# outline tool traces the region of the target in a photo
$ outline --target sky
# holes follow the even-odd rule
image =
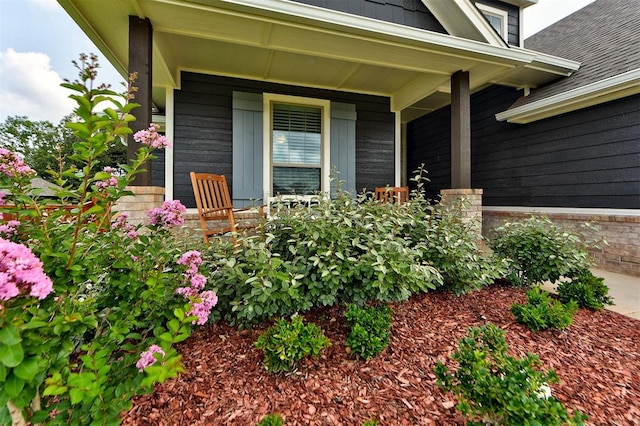
[[[0,0],[0,122],[4,122],[7,116],[26,116],[32,121],[47,120],[57,124],[61,118],[72,112],[74,104],[68,97],[69,91],[59,86],[63,79],[76,80],[78,73],[70,61],[77,60],[80,53],[98,53],[100,65],[98,83],[107,83],[119,92],[124,80],[107,61],[55,0]],[[537,4],[526,9],[524,15],[525,38],[537,32],[590,3],[595,0],[538,0]]]

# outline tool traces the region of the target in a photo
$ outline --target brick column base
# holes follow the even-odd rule
[[[440,204],[447,206],[454,206],[460,199],[462,202],[462,217],[463,221],[472,223],[477,231],[479,241],[482,237],[482,199],[483,189],[442,189],[440,192],[441,197]]]
[[[148,219],[147,213],[150,209],[161,206],[164,200],[165,189],[163,187],[149,186],[132,186],[126,188],[134,193],[134,195],[122,197],[116,204],[113,209],[113,213],[120,211],[125,211],[129,213],[129,222],[134,225],[147,223]]]

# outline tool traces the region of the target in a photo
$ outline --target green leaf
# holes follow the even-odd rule
[[[27,381],[30,381],[34,379],[38,372],[38,357],[30,357],[23,360],[13,371],[16,376]]]
[[[10,325],[0,330],[0,343],[10,346],[18,344],[22,341],[19,330],[14,325]]]
[[[12,398],[19,396],[23,389],[25,384],[25,382],[23,379],[19,378],[13,374],[9,374],[4,384],[4,390],[9,397]]]
[[[15,367],[21,363],[24,357],[23,349],[20,343],[13,345],[0,345],[0,362],[8,367]]]
[[[85,394],[84,390],[76,388],[74,388],[69,391],[70,399],[72,404],[78,404],[82,401]]]

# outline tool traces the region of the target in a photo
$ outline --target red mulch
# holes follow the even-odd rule
[[[545,369],[554,368],[560,378],[560,384],[552,385],[553,395],[571,409],[578,409],[589,416],[588,425],[640,425],[640,321],[607,311],[596,312],[580,309],[568,330],[533,333],[524,326],[515,322],[509,308],[512,303],[526,300],[523,290],[493,286],[484,290],[460,297],[447,293],[434,293],[415,297],[404,303],[393,304],[394,316],[390,346],[378,356],[366,362],[352,359],[346,353],[344,343],[347,333],[342,316],[344,308],[334,307],[309,313],[304,316],[319,325],[332,342],[332,346],[324,350],[319,358],[306,361],[293,373],[277,375],[267,373],[262,366],[262,354],[253,344],[267,324],[241,332],[223,323],[201,327],[178,348],[183,355],[186,372],[156,388],[153,394],[136,398],[132,409],[124,415],[124,425],[256,425],[265,414],[279,412],[288,425],[359,425],[373,416],[383,425],[453,425],[465,423],[455,409],[455,397],[442,392],[435,384],[434,366],[439,359],[452,366],[449,357],[468,327],[492,322],[504,329],[513,354],[520,356],[529,351],[539,355]]]

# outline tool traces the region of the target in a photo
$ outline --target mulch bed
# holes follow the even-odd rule
[[[288,425],[359,425],[372,417],[378,419],[381,425],[456,425],[465,423],[455,409],[456,399],[438,389],[433,371],[438,359],[453,367],[449,357],[468,327],[492,322],[504,329],[512,354],[520,356],[530,351],[539,355],[545,369],[555,369],[561,382],[552,386],[553,393],[568,409],[578,409],[589,416],[588,425],[640,425],[640,321],[607,311],[596,312],[582,309],[577,313],[570,328],[564,331],[531,332],[526,326],[516,323],[509,309],[513,302],[525,303],[524,290],[495,286],[480,291],[460,297],[441,292],[413,297],[408,302],[393,304],[394,316],[390,346],[377,357],[366,362],[352,359],[345,350],[344,342],[347,336],[342,307],[333,307],[304,314],[306,319],[320,325],[333,344],[317,358],[306,361],[293,373],[276,375],[267,373],[262,365],[262,352],[252,345],[268,324],[241,331],[222,323],[201,327],[180,347],[186,371],[176,378],[157,386],[152,394],[136,398],[132,409],[123,416],[125,425],[255,425],[268,413],[280,413]]]

